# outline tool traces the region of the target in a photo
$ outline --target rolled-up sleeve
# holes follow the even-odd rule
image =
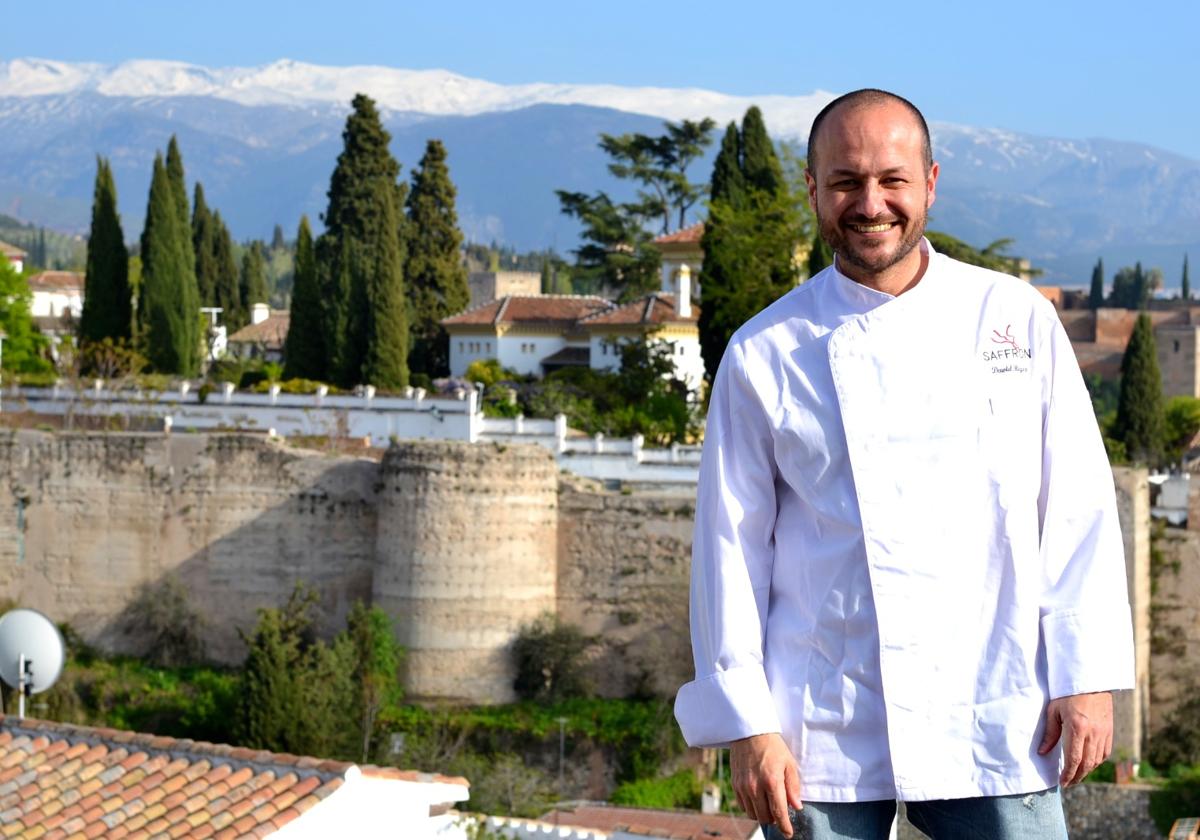
[[[1044,571],[1041,625],[1047,658],[1050,697],[1134,687],[1134,651],[1124,552],[1117,513],[1113,478],[1088,395],[1067,336],[1056,316],[1049,337],[1039,349],[1050,366],[1043,402],[1043,459],[1039,506],[1042,566]]]
[[[777,512],[775,492],[776,475],[771,428],[760,399],[747,374],[744,352],[734,339],[718,370],[710,400],[698,491],[692,556],[690,618],[696,678],[679,689],[674,710],[686,741],[693,746],[721,746],[752,735],[781,730],[763,666],[763,647],[774,553],[774,531]]]

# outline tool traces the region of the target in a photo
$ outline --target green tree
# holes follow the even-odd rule
[[[262,242],[255,240],[244,249],[240,275],[239,296],[248,310],[254,303],[267,303],[269,298],[266,275],[266,264]]]
[[[807,263],[808,277],[811,278],[827,267],[833,264],[834,256],[832,250],[818,232],[813,237]]]
[[[738,180],[731,175],[728,160],[714,167],[713,196],[730,195],[729,199],[713,198],[701,243],[705,256],[700,280],[702,296],[699,324],[701,348],[707,372],[714,374],[731,335],[746,320],[796,285],[798,275],[795,258],[798,243],[806,237],[806,219],[801,210],[805,201],[786,180],[757,107],[747,110],[737,144],[740,154],[741,191],[737,189]],[[727,133],[721,155],[734,146]]]
[[[351,677],[358,715],[359,742],[361,746],[361,762],[369,762],[376,723],[381,710],[400,701],[402,694],[398,673],[404,654],[403,648],[396,642],[391,618],[379,607],[367,607],[359,602],[350,611],[347,621],[346,640],[352,651],[354,665]]]
[[[199,298],[202,306],[213,306],[216,299],[216,291],[218,283],[217,240],[218,232],[214,223],[214,217],[207,205],[202,185],[198,181],[194,188],[193,208],[191,222],[192,240],[195,259],[195,270]]]
[[[1185,395],[1170,397],[1166,403],[1163,420],[1164,428],[1164,441],[1167,459],[1174,463],[1180,462],[1200,430],[1200,399]]]
[[[284,236],[282,228],[279,224],[275,224],[273,231],[271,246],[271,251],[285,250],[287,246]]]
[[[581,235],[583,242],[574,252],[577,258],[573,277],[589,293],[613,294],[623,301],[632,300],[658,288],[661,256],[647,230],[648,222],[658,213],[658,205],[651,203],[614,203],[606,193],[600,192],[594,195],[558,190],[557,194],[563,212],[578,219],[583,227]]]
[[[1123,267],[1114,274],[1113,281],[1108,300],[1109,305],[1117,308],[1138,309],[1140,287],[1144,283],[1137,275],[1132,267]]]
[[[162,155],[158,154],[155,159],[145,223],[141,241],[142,276],[139,318],[142,331],[139,337],[145,349],[145,355],[156,371],[194,377],[200,368],[200,316],[189,222],[186,215],[181,215],[177,194],[164,165]]]
[[[290,324],[285,346],[285,378],[299,378],[322,380],[326,377],[322,322],[322,303],[318,282],[312,236],[307,216],[302,216],[297,235],[293,291],[290,308]]]
[[[211,305],[221,308],[224,322],[230,334],[248,323],[248,308],[241,295],[240,274],[236,260],[234,246],[231,235],[219,212],[214,212],[212,216],[213,236],[213,259],[215,274]]]
[[[178,217],[185,222],[190,219],[185,176],[183,163],[176,136],[172,135],[168,144],[166,159],[166,169]]]
[[[1097,262],[1092,273],[1089,297],[1089,307],[1094,310],[1104,306],[1104,274],[1102,257]]]
[[[1157,466],[1161,456],[1163,444],[1163,402],[1161,378],[1157,360],[1152,324],[1149,315],[1143,311],[1138,317],[1133,333],[1123,358],[1121,368],[1121,383],[1116,417],[1112,431],[1112,438],[1123,443],[1128,457],[1136,462]]]
[[[716,158],[710,184],[710,201],[720,202],[739,207],[743,200],[746,187],[741,165],[741,136],[736,122],[730,122],[723,137],[720,149]]]
[[[466,270],[460,253],[462,235],[458,227],[455,206],[456,192],[448,171],[445,148],[439,140],[429,140],[425,153],[412,175],[412,188],[407,195],[407,212],[409,236],[405,278],[410,304],[412,349],[409,355],[409,367],[432,377],[449,374],[449,342],[440,320],[466,309],[469,299]]]
[[[362,94],[355,96],[343,135],[343,148],[331,178],[328,207],[324,216],[326,231],[316,242],[316,257],[325,310],[324,347],[328,355],[326,369],[332,381],[345,388],[365,381],[395,389],[407,385],[408,330],[403,270],[404,256],[400,235],[401,215],[397,206],[399,165],[388,151],[390,136],[383,128],[374,101]]]
[[[1190,300],[1190,288],[1188,266],[1188,258],[1186,253],[1184,258],[1181,281],[1181,298],[1185,300]]]
[[[116,341],[128,341],[131,337],[133,311],[128,272],[129,258],[117,209],[116,189],[109,162],[98,156],[91,224],[88,241],[84,302],[79,328],[81,342],[92,342],[110,338]]]
[[[5,334],[2,351],[3,370],[24,373],[43,373],[52,370],[52,365],[45,357],[47,341],[34,325],[30,311],[32,295],[27,282],[8,260],[0,258],[0,328]]]
[[[249,635],[242,634],[248,650],[243,669],[243,688],[238,709],[237,732],[240,742],[251,747],[303,755],[334,757],[354,754],[354,733],[345,727],[345,713],[353,697],[350,650],[344,641],[331,647],[316,639],[311,613],[318,600],[316,591],[298,584],[283,608],[260,609],[255,630]]]
[[[514,690],[520,698],[552,703],[575,697],[588,696],[592,689],[584,664],[584,654],[594,640],[582,633],[577,626],[561,623],[553,614],[546,614],[520,630],[512,645],[515,670]]]

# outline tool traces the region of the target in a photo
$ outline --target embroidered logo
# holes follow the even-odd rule
[[[1020,346],[1012,332],[1012,325],[1008,324],[1002,334],[998,329],[993,329],[990,339],[993,347],[982,351],[982,360],[989,362],[1010,362],[1006,365],[996,365],[991,368],[993,373],[1023,372],[1027,369],[1022,366],[1011,364],[1011,362],[1032,359],[1032,354],[1029,348]]]

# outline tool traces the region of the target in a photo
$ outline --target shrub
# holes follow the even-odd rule
[[[664,809],[673,809],[678,808],[699,809],[702,789],[702,782],[693,771],[684,769],[666,777],[642,779],[621,784],[614,791],[609,800],[614,804],[632,807]]]
[[[514,689],[520,698],[545,702],[556,702],[571,698],[588,696],[593,690],[586,673],[584,655],[594,640],[581,632],[577,626],[562,623],[553,614],[546,614],[529,625],[522,627],[512,646],[516,674]]]
[[[149,663],[158,667],[176,667],[201,663],[205,657],[203,635],[206,622],[188,603],[187,590],[176,576],[170,575],[157,582],[143,584],[126,607],[122,617],[122,630],[143,643],[142,655]]]
[[[1177,818],[1200,815],[1200,767],[1187,767],[1179,766],[1172,769],[1167,781],[1162,787],[1151,794],[1149,806],[1150,815],[1162,835],[1166,836],[1172,824]]]
[[[468,365],[464,378],[471,382],[482,382],[486,389],[505,379],[516,377],[514,372],[504,369],[496,359],[477,359]]]

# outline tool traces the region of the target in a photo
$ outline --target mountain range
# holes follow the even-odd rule
[[[811,118],[833,95],[736,97],[705,90],[555,84],[501,85],[441,71],[414,71],[380,67],[330,68],[283,60],[263,67],[212,69],[175,62],[135,61],[109,66],[19,58],[0,64],[0,211],[62,231],[87,230],[96,154],[111,159],[127,238],[133,241],[140,230],[154,152],[178,134],[189,179],[202,181],[209,204],[220,210],[237,238],[266,237],[277,222],[291,235],[303,212],[318,226],[350,99],[359,91],[375,97],[405,173],[417,163],[428,138],[443,139],[458,192],[460,223],[470,240],[503,242],[522,250],[553,247],[563,254],[576,246],[578,227],[560,213],[554,189],[630,191],[607,174],[598,134],[659,133],[664,120],[713,118],[722,124],[739,117],[751,103],[761,106],[773,137],[803,145]],[[1164,268],[1168,284],[1176,284],[1184,251],[1200,252],[1200,162],[1139,143],[1110,140],[1051,138],[933,121],[931,129],[942,172],[930,226],[980,246],[1006,236],[1015,240],[1012,250],[1045,269],[1048,282],[1085,283],[1096,257],[1103,256],[1109,269],[1138,260]],[[694,180],[707,179],[712,151],[690,171]]]

